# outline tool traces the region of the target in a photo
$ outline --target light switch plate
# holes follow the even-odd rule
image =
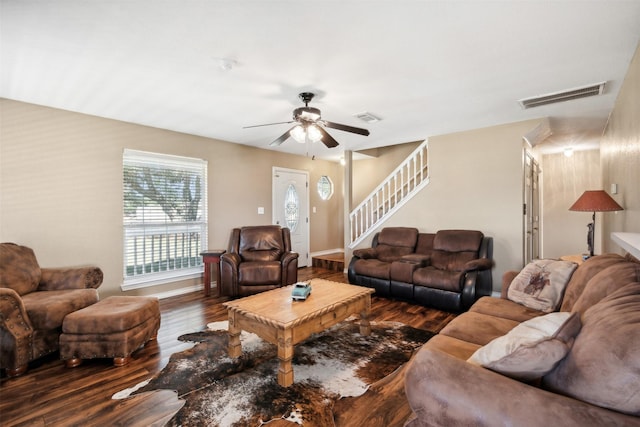
[[[258,207],[258,214],[260,215],[264,214],[264,207]]]

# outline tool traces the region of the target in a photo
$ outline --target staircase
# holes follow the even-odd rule
[[[426,140],[413,151],[403,162],[349,214],[350,238],[349,248],[354,248],[361,242],[374,230],[423,188],[429,183],[427,155],[428,140]]]

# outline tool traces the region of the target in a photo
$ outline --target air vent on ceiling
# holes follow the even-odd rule
[[[596,84],[568,90],[524,99],[518,101],[524,109],[536,107],[571,100],[594,96],[603,94],[606,81]]]
[[[355,114],[354,116],[368,123],[372,123],[380,121],[381,119],[372,114],[368,112],[363,112],[361,113]]]

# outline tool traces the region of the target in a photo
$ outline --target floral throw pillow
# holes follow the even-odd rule
[[[578,264],[568,261],[563,261],[548,259],[542,259],[540,260],[535,260],[527,265],[516,277],[510,285],[508,291],[508,299],[525,306],[534,309],[547,313],[555,311],[561,302],[565,288]]]

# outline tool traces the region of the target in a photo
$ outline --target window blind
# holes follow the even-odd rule
[[[207,226],[207,204],[206,200],[207,162],[201,159],[184,157],[125,149],[123,155],[123,176],[124,288],[134,288],[136,284],[146,285],[165,282],[202,271],[202,263],[200,252],[206,248]]]

